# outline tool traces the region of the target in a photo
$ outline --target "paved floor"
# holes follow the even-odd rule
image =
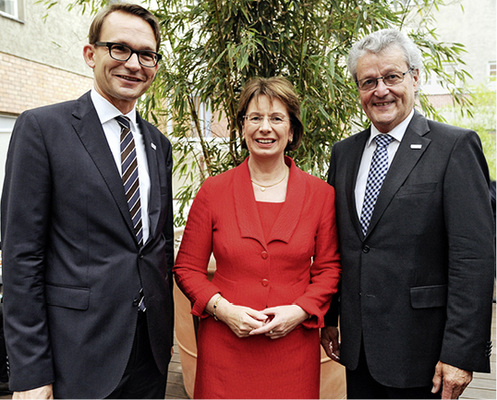
[[[182,372],[179,353],[177,345],[175,343],[174,349],[175,351],[169,366],[168,377],[166,392],[166,399],[188,399],[186,392],[183,385],[183,381]]]

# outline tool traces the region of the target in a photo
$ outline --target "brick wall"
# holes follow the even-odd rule
[[[442,107],[454,106],[455,104],[451,95],[450,94],[446,94],[436,95],[427,94],[427,96],[431,104],[437,109],[441,108]]]
[[[0,52],[0,113],[18,115],[24,110],[77,98],[90,89],[93,84],[92,78],[28,60]]]

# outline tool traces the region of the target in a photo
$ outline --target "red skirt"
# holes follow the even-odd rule
[[[300,325],[284,338],[272,340],[263,335],[246,338],[239,338],[222,322],[209,317],[200,321],[198,336],[198,354],[194,398],[205,399],[230,398],[256,398],[260,399],[293,398],[319,398],[320,370],[320,342],[318,329],[306,329]]]

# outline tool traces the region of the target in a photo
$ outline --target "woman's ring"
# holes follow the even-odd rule
[[[269,334],[273,334],[273,330],[271,330],[270,329]]]

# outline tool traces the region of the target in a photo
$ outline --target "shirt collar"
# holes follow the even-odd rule
[[[414,114],[414,109],[412,109],[408,117],[393,129],[389,132],[387,134],[393,137],[395,141],[401,142],[402,139],[412,118]],[[377,135],[382,134],[372,123],[371,126],[371,133],[367,143],[368,147]]]
[[[96,91],[94,87],[91,90],[91,98],[101,123],[103,125],[108,122],[115,119],[118,116],[123,115],[118,109]],[[136,109],[134,106],[131,111],[124,115],[132,122],[132,131],[134,126],[136,130]]]

